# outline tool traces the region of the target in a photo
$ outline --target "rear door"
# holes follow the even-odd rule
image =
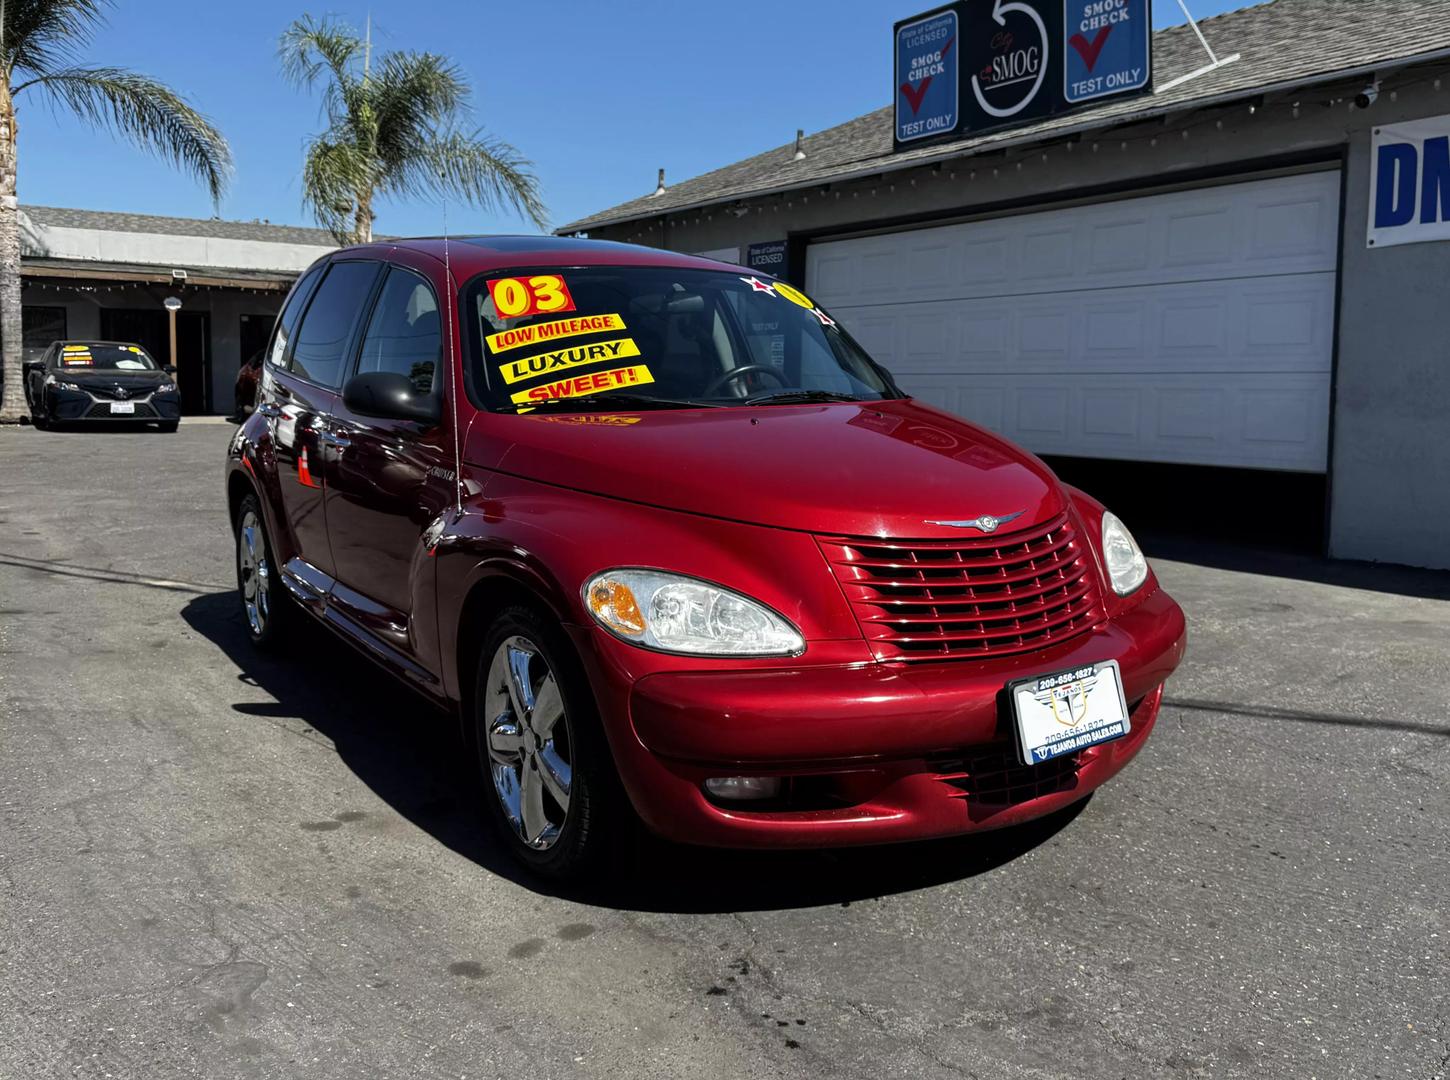
[[[335,571],[328,541],[324,507],[325,435],[350,348],[357,332],[360,314],[370,295],[381,265],[373,261],[337,260],[330,263],[309,297],[289,340],[287,311],[283,313],[266,367],[258,412],[267,417],[276,459],[280,494],[298,562],[289,561],[287,569],[316,593],[326,592]]]
[[[424,575],[432,575],[421,537],[426,527],[454,501],[453,442],[448,418],[435,426],[355,414],[340,399],[333,408],[326,485],[326,511],[336,578],[330,604],[377,637],[409,655],[419,655],[413,600]],[[391,372],[407,376],[420,391],[443,396],[442,340],[439,295],[430,279],[418,270],[390,264],[362,334],[354,373]]]

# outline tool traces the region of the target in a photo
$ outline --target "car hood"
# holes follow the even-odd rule
[[[1055,516],[1066,506],[1066,495],[1050,471],[1038,458],[950,414],[908,399],[882,402],[621,413],[509,416],[490,414],[472,426],[468,447],[469,461],[531,479],[601,495],[738,521],[825,534],[919,538],[978,536],[980,532],[939,524],[1022,514],[1009,532]]]

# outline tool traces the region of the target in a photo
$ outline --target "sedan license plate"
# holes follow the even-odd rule
[[[110,414],[135,414],[135,402],[112,402],[110,405]]]
[[[1066,671],[1011,683],[1007,688],[1015,717],[1022,762],[1032,765],[1126,736],[1131,729],[1118,663],[1111,660]]]

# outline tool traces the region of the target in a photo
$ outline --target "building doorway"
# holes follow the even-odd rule
[[[177,313],[177,380],[181,394],[183,415],[205,414],[211,411],[210,317],[208,312],[183,309]],[[162,365],[170,362],[168,314],[160,309],[103,308],[100,313],[101,337],[107,340],[131,342],[141,345]]]
[[[243,365],[248,364],[253,356],[265,349],[276,315],[265,314],[241,314],[240,319],[239,335],[240,341],[240,360]]]

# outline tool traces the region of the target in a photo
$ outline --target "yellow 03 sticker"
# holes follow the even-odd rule
[[[505,382],[511,384],[522,380],[557,374],[582,366],[608,361],[639,357],[640,350],[632,338],[621,338],[610,341],[561,349],[503,363],[500,369]]]
[[[587,396],[617,389],[654,383],[654,379],[648,367],[643,365],[635,365],[602,372],[596,372],[538,385],[511,395],[511,402],[524,407],[519,411],[527,411],[530,405],[556,399]]]

